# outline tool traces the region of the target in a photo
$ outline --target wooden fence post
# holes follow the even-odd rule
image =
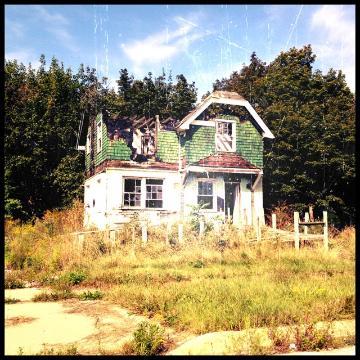
[[[180,244],[183,243],[183,225],[184,224],[180,223],[178,225],[178,240]]]
[[[324,230],[323,238],[324,242],[324,246],[325,250],[328,250],[328,220],[327,211],[323,211],[323,216],[324,228],[323,232]]]
[[[309,213],[307,212],[305,212],[305,222],[309,222]],[[307,235],[308,233],[308,228],[305,224],[304,229],[304,235]]]
[[[298,250],[299,250],[299,212],[294,212],[294,235],[295,249]]]
[[[309,213],[310,221],[313,222],[314,221],[313,208],[312,206],[309,206]]]
[[[142,236],[142,240],[143,244],[146,244],[148,240],[147,233],[147,227],[146,223],[142,223],[141,228]]]
[[[81,251],[82,249],[83,251],[84,244],[84,240],[85,234],[81,233],[80,234],[79,233],[77,237],[78,239],[78,245]]]
[[[205,227],[205,223],[203,218],[201,218],[199,222],[199,234],[201,237],[204,233]]]
[[[277,225],[276,224],[276,215],[274,212],[272,215],[272,229],[276,230]]]
[[[165,241],[166,245],[169,245],[170,243],[169,236],[171,228],[171,226],[170,222],[167,222],[166,229],[166,236]]]
[[[260,221],[260,217],[258,216],[256,220],[256,237],[258,242],[261,241],[261,230]]]
[[[112,246],[114,246],[116,243],[116,230],[109,230],[109,240]]]

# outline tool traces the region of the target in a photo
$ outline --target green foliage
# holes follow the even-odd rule
[[[297,350],[302,351],[315,351],[328,348],[333,347],[334,341],[333,337],[329,328],[321,329],[316,329],[314,325],[315,324],[311,324],[306,326],[302,329],[301,327],[297,327],[295,336],[296,340],[295,342]]]
[[[46,210],[68,207],[74,200],[83,196],[83,175],[84,153],[75,150],[80,120],[85,124],[104,108],[124,115],[153,116],[158,114],[163,118],[171,117],[179,119],[192,109],[196,99],[196,89],[194,83],[189,84],[183,75],[178,75],[176,83],[172,84],[171,74],[166,82],[164,74],[154,79],[151,73],[142,80],[135,80],[125,69],[121,69],[118,84],[119,94],[109,88],[107,77],[99,80],[95,70],[81,64],[77,73],[73,74],[71,69],[64,69],[56,58],[52,58],[47,70],[45,56],[40,57],[41,65],[39,69],[28,68],[16,61],[6,61],[5,68],[5,215],[25,221],[41,217]],[[82,131],[80,139],[84,140],[86,131]]]
[[[35,355],[79,355],[77,348],[75,345],[70,345],[64,348],[59,349],[55,349],[52,347],[50,347],[43,345],[43,349],[38,353]]]
[[[330,69],[327,74],[322,74],[320,70],[312,71],[316,56],[309,45],[299,49],[293,48],[286,52],[282,52],[267,66],[253,54],[248,65],[243,67],[240,72],[235,72],[227,79],[215,82],[214,89],[236,91],[250,102],[274,134],[275,140],[264,139],[264,207],[271,208],[282,202],[295,206],[300,212],[310,205],[314,205],[317,211],[327,210],[333,224],[340,226],[353,223],[355,218],[355,99],[348,87],[343,72]]]
[[[86,274],[81,271],[77,271],[79,272],[71,272],[66,276],[68,281],[70,285],[77,285],[84,281],[86,278]]]
[[[63,291],[45,292],[35,295],[32,299],[32,301],[37,302],[47,302],[64,300],[76,297],[74,293],[68,290]]]
[[[5,304],[14,304],[20,302],[20,301],[19,299],[6,297],[5,300]]]
[[[164,348],[165,339],[164,338],[164,330],[156,324],[152,324],[145,321],[140,323],[137,329],[133,335],[133,341],[134,351],[135,355],[146,355],[146,356],[159,354]]]
[[[97,290],[93,292],[91,291],[86,291],[80,294],[79,297],[80,300],[95,300],[102,299],[104,295],[103,293]]]
[[[4,285],[5,289],[9,289],[24,288],[25,286],[25,282],[18,278],[19,274],[17,273],[6,273],[5,276],[5,280]]]

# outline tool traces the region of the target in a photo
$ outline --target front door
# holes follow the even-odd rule
[[[234,208],[236,196],[236,187],[239,186],[239,183],[231,182],[225,182],[225,212],[226,216],[229,216],[233,217],[234,212]]]

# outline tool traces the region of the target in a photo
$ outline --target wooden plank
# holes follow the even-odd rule
[[[305,222],[309,222],[309,214],[307,211],[305,214]],[[304,234],[305,236],[308,232],[308,230],[307,226],[304,226]]]
[[[179,223],[178,226],[178,240],[180,244],[183,243],[183,224]]]
[[[147,231],[147,224],[145,223],[143,223],[141,227],[142,236],[142,240],[143,244],[146,244],[148,240]]]
[[[274,212],[272,215],[272,229],[276,230],[276,225],[277,227],[276,222],[276,215]]]
[[[327,252],[329,246],[328,241],[328,216],[327,211],[323,211],[323,215],[324,227],[323,237],[324,243],[324,248]]]
[[[259,215],[256,220],[256,237],[258,242],[262,241],[261,240],[261,233],[260,220]]]
[[[299,239],[300,241],[299,232],[299,212],[294,212],[294,241],[295,249],[298,250],[299,250]]]
[[[204,219],[200,219],[200,224],[199,224],[200,226],[199,231],[199,235],[202,236],[203,236],[205,228],[205,224]]]
[[[315,225],[323,225],[324,223],[323,221],[319,221],[309,222],[303,221],[305,222],[299,222],[299,225],[304,225],[308,226]]]
[[[314,221],[313,208],[312,206],[309,206],[309,213],[310,221],[313,222]]]
[[[299,234],[299,236],[301,239],[316,240],[316,239],[319,240],[323,239],[323,234]]]

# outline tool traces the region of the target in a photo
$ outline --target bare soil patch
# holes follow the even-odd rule
[[[5,326],[12,326],[17,325],[23,323],[28,323],[33,321],[37,319],[36,318],[30,317],[20,316],[15,317],[9,318],[5,320]]]
[[[36,292],[29,289],[13,289],[8,296],[25,299],[25,302],[5,305],[5,355],[18,355],[20,352],[25,355],[39,354],[44,348],[57,350],[72,346],[76,347],[78,354],[119,354],[123,343],[131,339],[133,334],[139,323],[145,320],[150,321],[148,318],[130,313],[125,309],[102,300],[88,301],[83,301],[72,299],[60,302],[33,302],[29,301]],[[171,341],[172,347],[178,346],[191,335],[184,333],[177,333],[172,329],[166,328],[166,333]]]

